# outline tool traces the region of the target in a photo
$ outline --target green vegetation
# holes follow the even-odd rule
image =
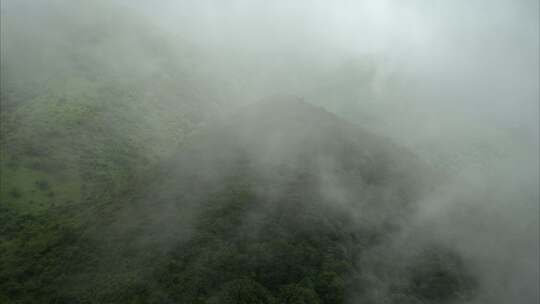
[[[367,155],[388,149],[385,143],[368,134],[353,135],[355,128],[320,110],[301,103],[285,103],[277,107],[248,110],[234,119],[208,128],[184,143],[174,157],[163,160],[161,165],[140,173],[143,166],[136,162],[114,162],[115,150],[105,150],[103,159],[95,157],[95,164],[111,164],[107,166],[80,167],[83,173],[79,180],[62,180],[55,170],[10,167],[2,173],[12,177],[6,183],[8,190],[3,194],[9,202],[0,211],[2,225],[0,287],[4,301],[16,303],[242,303],[344,303],[353,299],[378,302],[375,290],[383,291],[389,303],[444,303],[469,297],[475,285],[464,264],[454,253],[438,246],[420,250],[421,254],[398,264],[375,261],[368,269],[361,261],[364,253],[384,243],[398,227],[394,223],[405,217],[410,204],[421,191],[409,189],[408,170],[424,170],[418,161],[398,149],[375,158]],[[276,134],[288,145],[286,150],[275,150],[276,159],[259,158],[258,149],[267,150],[274,144],[267,140]],[[343,200],[320,192],[335,184],[330,180],[340,180],[350,198]],[[24,199],[51,202],[37,210],[18,202]],[[260,124],[236,140],[246,122],[256,119]],[[80,201],[52,205],[56,201],[83,194]],[[84,191],[68,192],[79,183],[90,186]],[[372,282],[374,276],[385,281],[386,289]],[[400,207],[400,212],[388,212],[387,204]],[[353,210],[363,210],[370,218],[364,218]],[[369,151],[364,150],[362,143],[370,143]],[[364,161],[351,155],[365,155]],[[393,273],[394,277],[384,279],[386,273]],[[292,144],[301,137],[303,142]]]
[[[22,27],[2,28],[2,38],[13,43],[2,44],[0,117],[0,303],[206,303],[332,304],[337,303],[447,303],[471,298],[477,284],[458,254],[436,244],[426,249],[416,244],[409,245],[419,254],[394,263],[382,258],[363,259],[394,238],[415,208],[414,202],[427,190],[425,180],[433,181],[433,172],[409,152],[304,102],[272,100],[271,104],[248,107],[222,121],[208,119],[218,111],[217,102],[228,93],[215,88],[209,68],[193,65],[192,46],[174,47],[158,32],[140,25],[138,19],[113,12],[98,17],[98,23],[79,9],[68,15],[49,7],[51,16]],[[42,40],[34,34],[43,24],[59,34]],[[107,22],[121,20],[110,33]],[[74,27],[59,28],[63,22]],[[15,37],[26,37],[23,44]]]

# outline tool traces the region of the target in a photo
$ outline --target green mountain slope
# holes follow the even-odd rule
[[[376,294],[382,291],[375,281],[382,280],[386,283],[385,300],[391,303],[442,303],[464,300],[473,288],[474,284],[460,258],[450,251],[435,245],[415,249],[419,252],[415,257],[395,256],[404,260],[392,263],[375,259],[365,263],[368,252],[386,242],[405,224],[418,199],[426,189],[423,179],[434,174],[410,153],[388,142],[345,123],[329,113],[300,102],[274,102],[270,104],[249,108],[243,113],[200,134],[176,161],[179,165],[173,172],[188,172],[188,179],[203,189],[204,194],[193,197],[193,191],[182,191],[174,195],[176,204],[192,200],[195,204],[194,230],[189,241],[174,247],[164,267],[156,276],[169,301],[184,303],[341,303],[359,301],[381,301]],[[387,271],[396,276],[390,279],[378,276]]]
[[[416,202],[428,189],[423,179],[433,177],[433,173],[411,154],[385,140],[365,132],[324,111],[301,102],[274,102],[270,104],[248,107],[238,114],[200,130],[158,166],[133,179],[125,191],[76,208],[66,205],[50,210],[45,217],[12,217],[8,208],[1,211],[13,220],[3,225],[3,249],[0,283],[4,299],[17,303],[47,302],[68,303],[344,303],[358,301],[400,303],[448,303],[468,298],[475,285],[462,260],[454,252],[436,245],[409,246],[412,254],[385,252],[379,255],[373,253],[390,241],[406,224]]]
[[[407,150],[351,125],[325,111],[302,102],[273,99],[266,104],[251,106],[218,121],[219,103],[231,96],[226,84],[216,85],[211,64],[189,43],[177,37],[172,37],[145,23],[144,18],[101,3],[72,5],[64,1],[42,6],[40,11],[2,9],[1,20],[15,26],[1,26],[0,155],[0,303],[350,303],[449,303],[469,298],[476,285],[464,262],[456,253],[435,244],[412,244],[404,252],[387,249],[415,211],[416,201],[429,191],[436,174]]]
[[[192,64],[187,53],[192,47],[185,43],[172,44],[173,38],[146,24],[141,16],[133,15],[102,3],[72,4],[63,1],[44,4],[40,10],[24,9],[25,3],[2,3],[0,57],[0,253],[0,302],[17,303],[53,302],[57,290],[72,290],[65,286],[81,268],[99,260],[95,240],[84,236],[97,228],[96,220],[103,214],[114,214],[107,209],[136,188],[135,184],[141,175],[174,150],[214,109],[206,95],[208,82],[201,82],[197,67]],[[108,283],[103,278],[84,273],[78,282],[72,282],[87,291],[91,281]],[[95,273],[105,273],[101,268]]]
[[[182,44],[145,23],[144,18],[100,4],[72,5],[63,2],[44,7],[38,12],[15,8],[26,4],[12,3],[2,11],[2,19],[7,25],[2,27],[1,59],[0,130],[1,183],[0,198],[3,203],[22,212],[39,213],[53,206],[83,202],[88,197],[108,191],[121,191],[136,170],[141,170],[173,150],[202,120],[203,116],[212,112],[211,105],[203,101],[209,82],[201,82],[197,67],[192,64],[188,53],[191,48],[187,43]]]

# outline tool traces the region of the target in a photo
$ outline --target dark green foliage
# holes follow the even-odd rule
[[[412,202],[422,190],[409,179],[408,169],[420,170],[416,159],[396,148],[394,152],[377,138],[360,132],[327,113],[304,104],[293,104],[292,109],[283,105],[274,111],[267,107],[259,112],[250,110],[229,121],[211,127],[187,141],[177,153],[154,168],[119,130],[110,134],[99,129],[99,124],[85,129],[99,148],[82,141],[70,147],[77,155],[66,168],[52,166],[52,171],[35,168],[20,168],[8,173],[30,183],[20,201],[43,206],[35,214],[23,208],[0,205],[0,301],[15,303],[185,303],[337,304],[357,297],[368,303],[377,303],[366,290],[374,286],[369,280],[383,280],[386,273],[397,273],[398,280],[389,282],[388,303],[444,303],[469,298],[474,288],[474,283],[459,256],[436,247],[403,265],[380,263],[378,272],[357,263],[363,255],[392,236],[407,215]],[[80,197],[65,197],[63,185],[74,176],[78,178]],[[41,163],[55,164],[54,157],[48,154],[31,156]],[[252,119],[261,127],[245,130],[244,126]],[[285,144],[289,149],[275,149]]]
[[[296,304],[319,304],[320,300],[318,295],[312,288],[304,287],[299,284],[292,284],[284,286],[280,289],[279,298],[279,303]]]
[[[242,277],[261,285],[272,298],[290,298],[291,303],[309,303],[321,299],[321,303],[341,303],[344,298],[345,279],[352,268],[354,256],[355,238],[359,239],[363,232],[355,230],[350,219],[339,211],[321,206],[311,211],[306,210],[310,203],[304,202],[293,195],[284,195],[277,201],[268,202],[251,191],[253,184],[247,182],[243,184],[235,182],[208,202],[207,207],[199,216],[196,232],[191,241],[175,249],[172,254],[172,259],[161,273],[156,274],[178,302],[196,303],[197,299],[216,298],[213,292],[230,281]],[[332,229],[326,225],[327,221],[337,221]],[[309,213],[303,215],[299,212]]]
[[[411,267],[409,271],[410,279],[408,289],[409,293],[414,295],[421,299],[430,303],[450,303],[461,300],[462,301],[470,297],[475,289],[476,284],[474,278],[468,275],[462,260],[454,252],[440,248],[434,247],[426,250],[418,257],[416,261]]]
[[[20,198],[22,195],[20,191],[16,188],[15,187],[11,189],[10,192],[9,192],[12,197],[16,199]]]
[[[248,278],[240,278],[228,282],[222,285],[216,295],[212,296],[203,303],[214,304],[271,304],[276,303],[274,299],[265,287]]]
[[[322,299],[322,303],[343,303],[344,299],[345,289],[345,282],[337,273],[325,271],[318,274],[316,281],[316,289],[315,289]]]
[[[39,180],[35,182],[35,183],[38,189],[42,191],[45,191],[49,189],[49,184],[47,180]]]

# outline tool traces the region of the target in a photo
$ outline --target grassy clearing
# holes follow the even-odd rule
[[[0,164],[0,201],[7,206],[15,209],[20,212],[34,214],[59,205],[79,202],[81,198],[81,188],[82,182],[78,173],[74,170],[65,170],[60,174],[51,174],[40,170],[34,169],[24,164],[17,163],[13,161],[2,161]],[[25,164],[37,164],[36,159],[28,158]]]

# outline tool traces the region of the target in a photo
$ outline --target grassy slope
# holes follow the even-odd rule
[[[119,265],[117,259],[103,263],[99,249],[115,251],[120,245],[98,248],[95,238],[104,233],[95,221],[106,220],[120,197],[125,201],[128,193],[136,189],[135,181],[159,160],[175,150],[177,146],[201,121],[204,106],[200,101],[204,88],[195,80],[196,66],[186,70],[186,57],[159,32],[142,26],[133,38],[133,27],[138,27],[142,21],[128,18],[122,13],[122,18],[108,18],[114,10],[98,15],[107,20],[117,20],[116,32],[108,32],[109,23],[90,21],[84,11],[72,10],[69,15],[48,7],[33,29],[31,22],[22,26],[2,26],[0,116],[0,302],[32,303],[52,300],[61,289],[64,294],[76,295],[71,300],[95,298],[95,294],[82,293],[79,289],[100,282],[101,293],[107,293],[107,288],[116,290],[129,283],[139,270],[111,277],[106,265]],[[31,19],[2,14],[2,22]],[[39,37],[40,27],[44,27],[57,36]],[[82,268],[87,270],[78,276],[68,275],[78,273]],[[102,268],[93,269],[99,259]],[[73,26],[64,28],[59,20]],[[125,53],[137,57],[125,59]]]
[[[196,78],[197,68],[189,62],[187,52],[191,47],[173,42],[177,38],[164,35],[156,29],[146,25],[142,17],[125,13],[102,3],[79,5],[60,2],[44,8],[42,13],[14,9],[17,3],[12,3],[3,10],[0,112],[1,173],[0,196],[2,203],[23,212],[38,212],[46,210],[49,206],[80,202],[95,192],[103,192],[103,187],[120,192],[126,179],[172,151],[201,120],[204,105],[200,101],[204,87]],[[47,191],[38,190],[37,184],[47,184]],[[90,14],[86,11],[95,11],[96,15]],[[39,33],[53,33],[46,36]]]

